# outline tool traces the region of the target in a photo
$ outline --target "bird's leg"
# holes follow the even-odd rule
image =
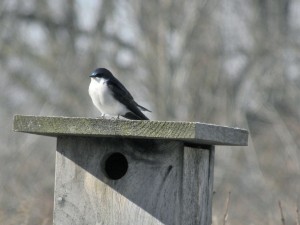
[[[120,114],[119,116],[118,114],[117,119],[119,119]]]
[[[105,115],[106,114],[102,113],[101,118],[104,119],[105,119]]]

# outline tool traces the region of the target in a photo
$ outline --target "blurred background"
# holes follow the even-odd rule
[[[97,67],[105,67],[111,70],[125,85],[140,104],[152,110],[153,114],[146,114],[153,120],[195,121],[247,128],[250,132],[249,147],[217,147],[215,171],[213,209],[213,224],[223,224],[227,195],[231,192],[227,224],[282,224],[278,202],[281,201],[286,224],[296,224],[297,216],[296,210],[300,203],[300,177],[299,172],[300,122],[300,0],[157,0],[153,1],[131,0],[69,0],[65,1],[53,0],[2,0],[0,4],[0,92],[0,172],[0,224],[52,224],[54,174],[56,139],[12,132],[13,114],[20,114],[94,117],[99,116],[88,95],[89,73]]]

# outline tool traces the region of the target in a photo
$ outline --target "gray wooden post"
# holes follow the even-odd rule
[[[14,119],[14,131],[23,132],[57,137],[57,145],[55,181],[54,224],[58,225],[113,224],[117,225],[128,224],[164,224],[177,225],[200,224],[204,225],[211,224],[214,156],[214,145],[229,145],[242,146],[247,145],[248,132],[242,129],[225,127],[209,124],[185,122],[138,121],[83,118],[49,117],[25,116],[17,115]]]

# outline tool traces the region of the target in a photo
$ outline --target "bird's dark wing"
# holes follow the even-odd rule
[[[122,116],[129,119],[144,120],[149,120],[140,110],[138,107],[140,107],[134,100],[132,96],[126,88],[115,78],[107,81],[107,84],[110,90],[112,91],[114,98],[126,106],[131,112],[124,115],[120,115]],[[144,107],[141,108],[145,109]]]
[[[107,84],[109,85],[107,86],[111,85],[110,89],[111,87],[112,89],[110,90],[117,90],[118,93],[125,97],[129,99],[133,99],[132,95],[130,93],[120,81],[116,78],[115,77],[111,77]]]

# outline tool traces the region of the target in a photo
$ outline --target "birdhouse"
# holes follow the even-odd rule
[[[201,224],[205,225],[211,224],[214,162],[215,145],[224,145],[243,146],[247,145],[248,132],[242,129],[192,122],[144,121],[98,119],[88,118],[47,117],[26,116],[17,115],[14,119],[14,131],[57,137],[57,143],[55,172],[54,225],[79,225],[102,224],[106,225],[159,224],[177,225]]]

